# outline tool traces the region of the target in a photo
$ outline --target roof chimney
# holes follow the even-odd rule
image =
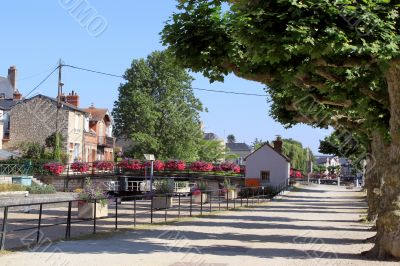
[[[283,144],[282,140],[280,136],[277,136],[276,140],[273,141],[273,147],[275,151],[281,154],[282,154],[282,148]]]
[[[22,94],[17,90],[15,90],[13,94],[13,100],[18,101],[22,99]]]
[[[67,95],[66,98],[65,102],[75,106],[75,107],[79,107],[79,95],[75,92],[72,90],[72,92]]]
[[[16,85],[17,79],[17,71],[16,66],[11,66],[8,70],[8,79],[12,86],[14,90],[14,92],[17,88],[17,83]]]

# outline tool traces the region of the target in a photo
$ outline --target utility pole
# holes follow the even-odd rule
[[[57,101],[56,120],[55,142],[54,153],[54,159],[58,160],[59,162],[61,159],[60,148],[59,129],[59,111],[62,105],[61,99],[62,93],[62,86],[64,85],[61,80],[62,80],[62,61],[63,60],[59,59],[58,72],[58,86]]]

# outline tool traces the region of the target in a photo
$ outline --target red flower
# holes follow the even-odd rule
[[[197,189],[193,191],[192,194],[192,195],[197,196],[197,195],[201,195],[201,190],[199,189]]]
[[[186,166],[185,162],[180,160],[169,160],[165,165],[165,169],[173,171],[181,171],[185,170]]]
[[[73,163],[72,162],[71,168],[74,172],[78,172],[83,173],[88,171],[89,169],[89,165],[86,163],[78,161],[77,161]]]
[[[164,162],[163,162],[159,160],[155,160],[153,163],[153,169],[156,171],[160,171],[164,170],[165,166]],[[151,167],[151,162],[149,161],[148,161],[144,164],[146,165],[144,166]]]
[[[205,162],[201,161],[197,161],[197,162],[192,163],[190,167],[192,171],[199,172],[208,172],[213,170],[213,165],[210,163]]]
[[[141,161],[139,160],[133,159],[126,159],[118,163],[118,166],[126,170],[139,170],[143,169],[143,165]]]
[[[44,169],[49,171],[55,175],[59,175],[64,171],[64,167],[61,163],[55,162],[50,162],[52,163],[47,163],[43,165],[43,167]]]
[[[93,167],[99,170],[113,170],[114,166],[113,162],[107,161],[97,161],[93,163]]]

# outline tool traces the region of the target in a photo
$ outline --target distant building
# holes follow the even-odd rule
[[[3,143],[6,147],[9,140],[9,132],[10,126],[9,111],[18,103],[22,100],[22,94],[18,91],[17,86],[17,69],[15,66],[11,66],[8,70],[8,73],[7,77],[0,77],[0,150],[3,146]]]
[[[115,139],[112,134],[112,130],[113,124],[112,117],[107,109],[96,108],[92,106],[83,110],[90,114],[90,115],[85,122],[84,145],[85,161],[89,162],[93,162],[97,160],[114,161],[114,155]]]
[[[245,143],[228,143],[230,142],[226,143],[226,146],[228,154],[234,155],[238,158],[232,159],[228,159],[226,160],[237,164],[242,165],[245,163],[245,159],[252,151],[251,147]]]
[[[225,154],[225,143],[224,139],[220,138],[219,137],[219,136],[214,133],[210,132],[208,133],[204,133],[204,140],[210,141],[214,141],[219,142],[220,147],[223,155]],[[223,162],[224,160],[224,156],[221,156],[221,158],[217,159],[217,162]]]
[[[340,166],[340,161],[338,156],[328,156],[330,155],[324,156],[326,155],[322,156],[321,155],[319,156],[315,156],[316,164],[317,165],[321,165],[325,166],[326,169],[324,173],[323,171],[323,174],[328,175],[329,174],[328,167],[333,166]]]
[[[268,143],[266,143],[247,156],[245,159],[246,163],[246,172],[245,174],[246,180],[256,180],[255,184],[263,186],[277,186],[282,184],[286,184],[289,180],[290,170],[290,159],[282,154],[282,147],[283,143],[280,137],[273,141],[273,146]]]

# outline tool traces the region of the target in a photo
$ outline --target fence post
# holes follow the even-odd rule
[[[191,192],[190,194],[190,217],[192,217],[192,200],[193,196]]]
[[[96,232],[96,209],[97,201],[95,198],[94,203],[94,215],[93,230],[94,235]]]
[[[136,196],[134,199],[134,227],[136,227]]]
[[[67,222],[66,233],[65,238],[68,239],[70,238],[71,228],[71,221],[72,205],[72,201],[69,201],[68,203],[68,207]]]
[[[203,197],[203,193],[201,190],[200,193],[200,215],[202,215],[203,203],[203,198],[202,195]]]
[[[39,212],[38,225],[37,230],[37,234],[36,243],[38,243],[40,238],[41,221],[42,219],[42,208],[43,204],[41,203],[40,205]],[[68,227],[68,222],[67,225]]]
[[[151,195],[151,223],[153,223],[153,195]]]
[[[221,209],[221,190],[218,190],[218,198],[219,208],[219,212]]]
[[[178,193],[178,218],[180,218],[180,214],[181,202],[181,195],[182,194]]]
[[[0,250],[4,250],[6,234],[7,226],[6,228],[8,216],[8,207],[4,207],[4,211],[3,222],[1,234],[0,249]]]
[[[165,194],[165,223],[167,220],[167,216],[168,202],[168,194]]]
[[[210,214],[212,211],[212,192],[210,191],[209,195],[210,209]]]
[[[116,197],[115,200],[115,230],[118,230],[118,197]]]
[[[226,210],[230,209],[229,208],[229,196],[227,194],[229,193],[226,193]]]

